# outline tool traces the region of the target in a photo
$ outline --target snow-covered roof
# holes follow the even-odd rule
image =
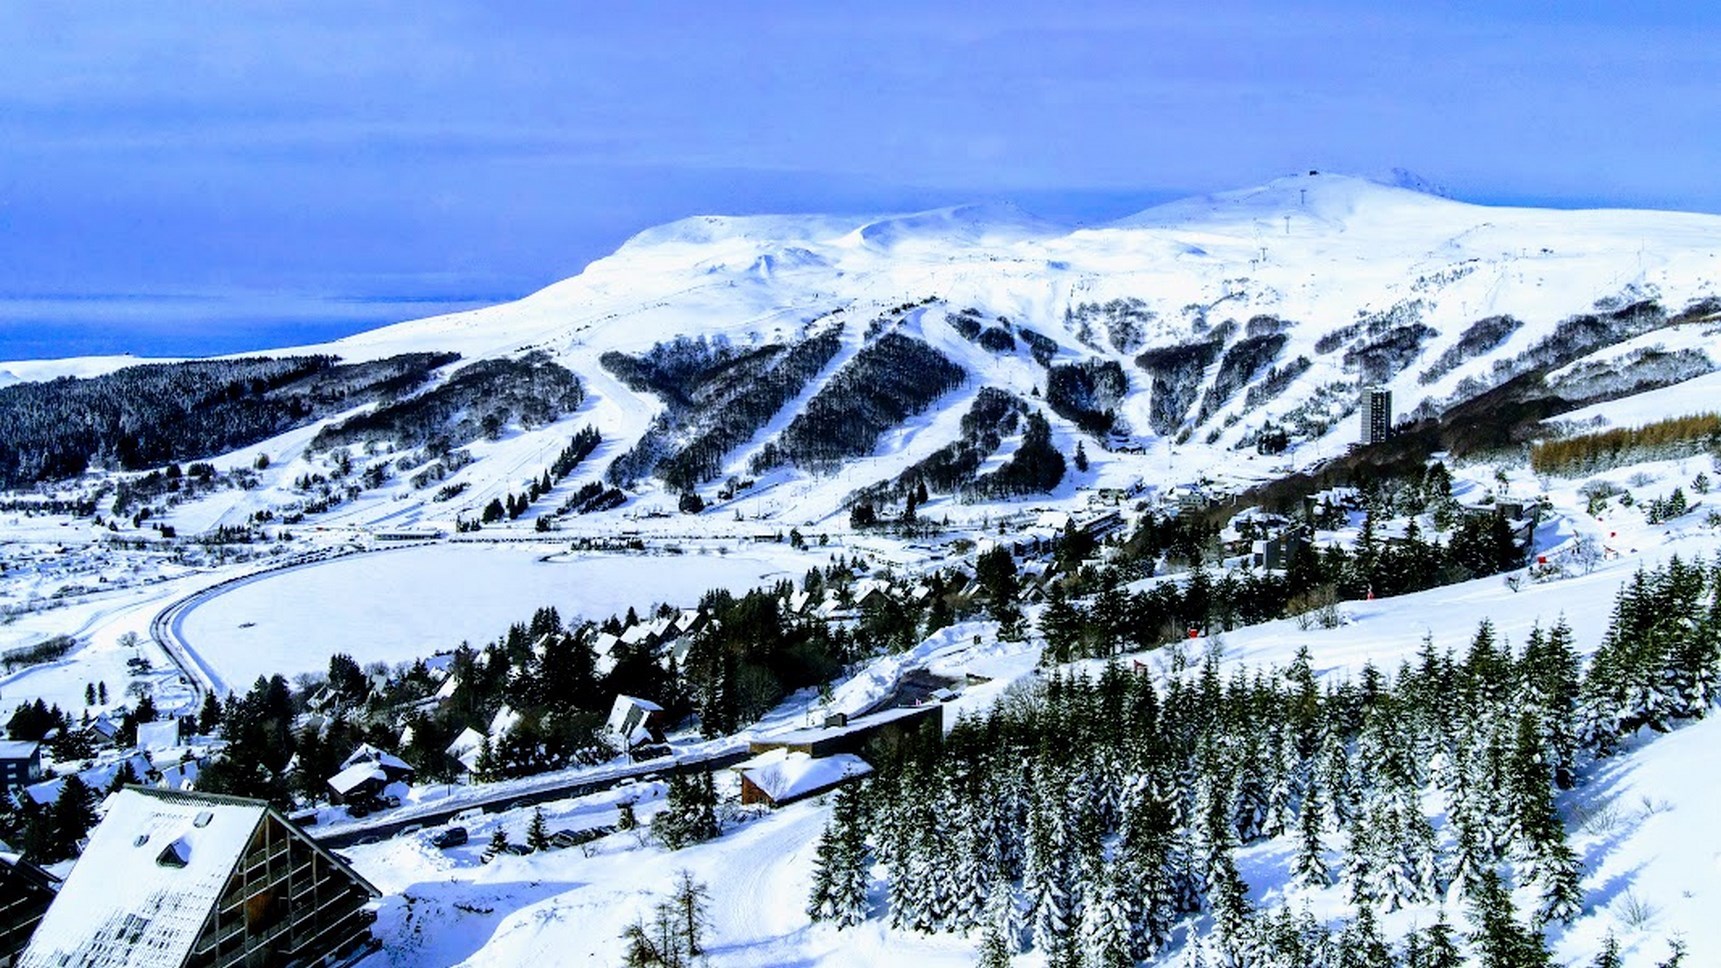
[[[652,739],[647,723],[650,714],[664,712],[661,706],[648,700],[619,693],[612,705],[612,709],[606,721],[606,728],[609,733],[620,738],[630,746]]]
[[[77,773],[86,786],[98,793],[106,789],[120,772],[122,764],[130,762],[137,778],[141,781],[152,768],[150,759],[142,752],[134,752],[129,756],[93,766]],[[38,804],[46,805],[57,801],[65,782],[64,776],[42,781],[24,788],[24,793]]]
[[[850,778],[864,776],[873,772],[872,766],[854,754],[840,754],[815,758],[803,753],[791,753],[778,748],[757,756],[735,767],[745,779],[776,803],[782,803],[814,794],[834,786]]]
[[[10,760],[27,759],[37,754],[40,744],[35,741],[9,741],[0,741],[0,759]]]
[[[521,721],[521,715],[508,706],[504,705],[497,712],[490,723],[489,734],[492,742],[498,742],[510,732]]]
[[[18,964],[35,968],[121,968],[176,968],[185,961],[259,824],[272,812],[265,801],[128,787],[107,798],[105,819],[92,831],[88,845],[33,935]],[[307,842],[374,896],[377,890],[339,860],[306,838]],[[280,823],[290,830],[295,828],[277,814]]]
[[[386,783],[388,779],[387,773],[371,761],[361,761],[343,769],[328,781],[329,787],[336,793],[344,796],[365,783],[373,781]]]
[[[458,758],[467,753],[477,750],[483,744],[484,735],[471,727],[467,727],[453,740],[445,752],[449,756]]]
[[[343,769],[359,764],[370,764],[393,770],[413,772],[413,768],[406,761],[395,755],[381,750],[367,743],[362,743],[341,763]]]
[[[173,718],[138,724],[136,728],[137,734],[136,746],[140,749],[154,751],[170,749],[179,745],[179,722]]]
[[[108,798],[106,818],[91,834],[90,843],[33,936],[19,964],[33,966],[178,966],[185,961],[203,924],[267,808],[262,802],[124,790]]]

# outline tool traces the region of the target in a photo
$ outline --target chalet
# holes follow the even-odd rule
[[[464,772],[469,775],[477,772],[479,756],[485,741],[485,735],[468,726],[456,737],[445,751],[445,755],[460,766]]]
[[[335,965],[373,942],[370,931],[378,891],[337,857],[317,844],[265,801],[128,787],[109,798],[107,813],[22,954],[18,964],[35,968],[198,965],[219,968],[259,965]]]
[[[606,722],[605,732],[622,750],[630,750],[642,745],[663,742],[662,728],[666,714],[660,705],[644,699],[618,694],[612,705],[612,709]]]
[[[34,783],[41,778],[40,744],[33,741],[0,741],[0,784],[8,793]]]
[[[762,753],[733,767],[741,777],[741,801],[743,805],[760,804],[775,808],[815,796],[872,773],[872,766],[858,756],[846,753],[816,757],[779,748]]]
[[[56,895],[60,882],[38,866],[9,851],[0,851],[0,968],[12,968]]]
[[[115,742],[121,725],[109,717],[104,713],[97,716],[83,727],[83,732],[93,745],[99,747],[112,746]]]
[[[838,717],[823,727],[799,729],[755,738],[750,743],[751,752],[762,753],[775,749],[804,753],[812,757],[825,757],[840,753],[862,754],[875,745],[892,746],[915,738],[935,743],[943,741],[943,705],[934,703],[921,706],[896,707],[857,717]]]
[[[364,803],[380,799],[389,785],[398,782],[410,782],[415,772],[411,766],[397,756],[387,753],[367,744],[361,744],[343,761],[340,771],[328,780],[332,803]]]

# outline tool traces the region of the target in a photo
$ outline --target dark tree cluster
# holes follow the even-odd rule
[[[835,630],[820,618],[795,616],[785,608],[786,588],[752,591],[738,598],[723,590],[708,591],[700,605],[714,620],[697,633],[680,674],[705,736],[725,735],[756,720],[792,690],[829,682],[852,656],[853,644],[846,632]]]
[[[1065,459],[1052,443],[1049,422],[1037,410],[1026,417],[1021,444],[1005,463],[995,471],[977,478],[962,491],[965,498],[987,500],[1013,497],[1035,493],[1049,493],[1062,481],[1066,468]]]
[[[1081,362],[1048,367],[1045,399],[1052,410],[1090,434],[1103,435],[1111,430],[1116,421],[1116,408],[1128,392],[1128,381],[1121,365],[1114,360],[1089,359]]]
[[[1478,320],[1464,330],[1457,341],[1443,352],[1428,368],[1418,375],[1418,383],[1425,386],[1435,382],[1465,362],[1495,350],[1523,325],[1522,321],[1508,315],[1497,315]]]
[[[366,363],[340,364],[331,356],[237,359],[139,365],[90,379],[67,378],[0,388],[0,489],[14,489],[77,476],[91,467],[138,470],[242,448],[343,410],[402,393],[422,383],[432,370],[458,358],[455,354],[414,353]]]
[[[1341,360],[1345,369],[1357,372],[1360,381],[1364,386],[1387,382],[1417,358],[1428,341],[1438,335],[1437,331],[1423,323],[1415,322],[1397,326],[1371,339],[1366,343],[1348,349]]]
[[[612,463],[607,474],[610,483],[625,486],[650,472],[674,489],[686,492],[720,475],[724,456],[750,439],[821,372],[841,348],[841,325],[788,346],[772,345],[740,352],[723,343],[713,345],[683,337],[670,344],[660,344],[641,360],[616,353],[606,353],[601,361],[636,389],[657,393],[668,405],[635,447]]]
[[[980,389],[969,411],[961,418],[959,438],[901,472],[895,479],[873,485],[856,493],[850,503],[875,506],[906,501],[912,494],[918,503],[925,503],[930,492],[958,493],[971,483],[980,465],[1001,446],[1004,437],[1015,432],[1026,409],[1019,397],[993,386]]]
[[[1234,397],[1237,393],[1277,359],[1289,338],[1282,333],[1270,332],[1245,337],[1228,347],[1221,358],[1217,376],[1203,397],[1195,419],[1196,423],[1203,423]]]
[[[1219,357],[1225,342],[1236,328],[1234,324],[1217,326],[1203,341],[1149,349],[1136,357],[1135,363],[1151,375],[1151,390],[1149,424],[1155,432],[1162,435],[1171,435],[1179,429],[1199,394],[1206,369]]]
[[[891,331],[861,350],[827,382],[772,444],[768,444],[754,460],[754,473],[786,463],[805,469],[821,471],[839,467],[842,461],[871,453],[881,433],[929,407],[939,396],[963,383],[965,371],[923,341]]]
[[[498,439],[509,424],[530,428],[548,425],[578,407],[584,396],[577,376],[538,350],[516,359],[499,358],[477,361],[456,371],[447,381],[423,393],[391,403],[322,429],[311,442],[311,450],[322,451],[357,444],[386,443],[403,448],[424,447],[438,455],[480,439]]]

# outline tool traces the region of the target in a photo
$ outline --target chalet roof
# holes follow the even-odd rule
[[[839,754],[822,757],[812,757],[807,754],[776,749],[757,756],[735,767],[745,778],[773,801],[779,803],[810,795],[840,783],[846,779],[868,775],[874,770],[865,760],[852,754]]]
[[[412,766],[396,755],[383,751],[367,743],[362,743],[341,763],[343,770],[359,764],[366,764],[381,767],[385,769],[408,772],[414,772]]]
[[[92,791],[96,791],[98,795],[108,787],[120,773],[122,764],[131,763],[134,774],[141,780],[152,770],[152,763],[143,752],[134,752],[128,756],[93,766],[76,774]],[[39,782],[24,788],[24,793],[36,803],[44,805],[57,801],[66,779],[62,776]]]
[[[18,760],[27,759],[37,754],[40,744],[35,741],[9,741],[0,741],[0,760]]]
[[[648,700],[619,693],[612,705],[612,709],[606,721],[606,729],[631,745],[646,741],[652,737],[645,723],[650,714],[664,712],[661,706]]]
[[[342,770],[327,781],[330,788],[336,793],[345,796],[368,781],[374,781],[385,784],[388,782],[388,774],[380,767],[369,760],[362,760]]]
[[[105,817],[21,956],[20,965],[42,968],[133,966],[137,968],[173,968],[184,963],[258,825],[273,811],[264,801],[128,787],[109,797]],[[316,849],[374,896],[378,892],[342,862],[306,839]]]

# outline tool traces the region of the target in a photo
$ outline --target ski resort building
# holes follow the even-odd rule
[[[275,808],[260,800],[129,787],[111,796],[107,813],[23,952],[18,964],[38,968],[133,966],[156,968],[336,964],[370,944],[377,890],[338,858],[306,836]]]
[[[1361,400],[1362,422],[1362,443],[1369,444],[1384,442],[1391,436],[1392,422],[1392,396],[1390,390],[1382,386],[1375,386],[1365,389]]]
[[[11,852],[0,852],[0,968],[9,968],[13,966],[56,895],[59,881],[36,865]]]

